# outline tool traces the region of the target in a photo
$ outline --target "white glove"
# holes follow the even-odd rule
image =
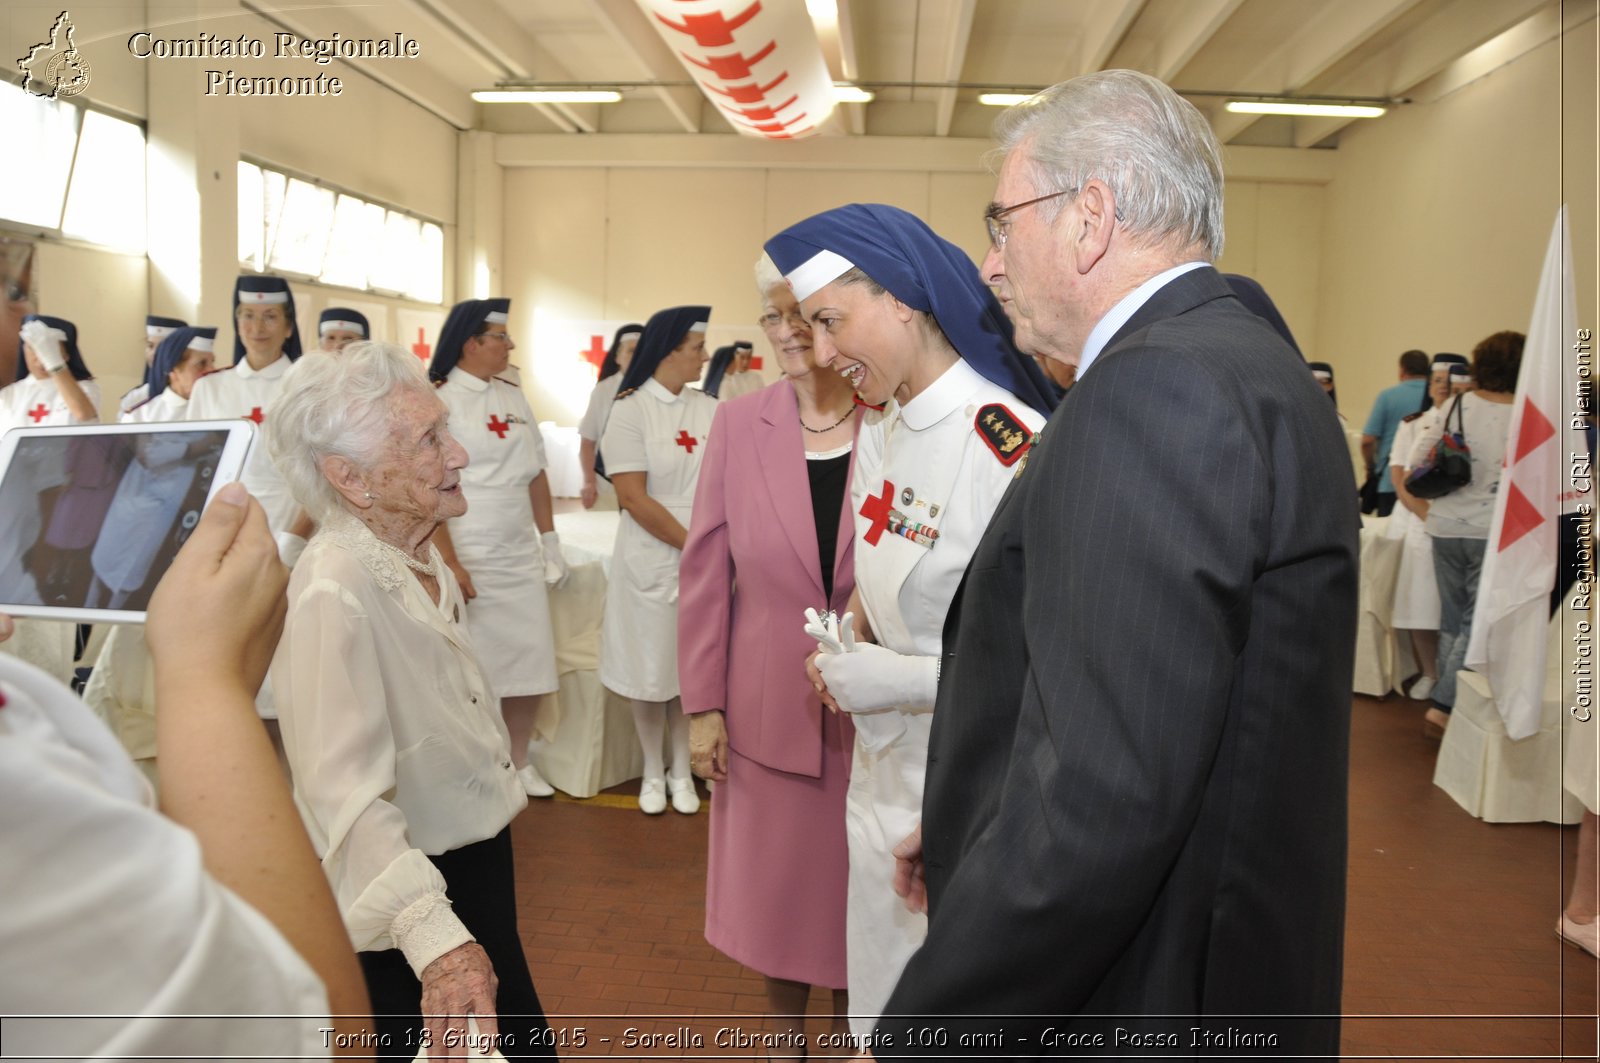
[[[867,713],[903,706],[915,711],[930,711],[936,696],[938,658],[930,656],[903,655],[871,643],[861,643],[851,652],[824,654],[816,660],[830,694],[844,712]]]
[[[545,571],[545,581],[548,586],[559,587],[563,586],[569,575],[568,566],[562,554],[558,532],[552,531],[541,534]]]
[[[67,360],[62,348],[62,343],[67,337],[63,331],[52,328],[41,321],[35,320],[27,323],[20,329],[20,336],[33,350],[46,371],[52,373],[66,367]]]
[[[853,634],[853,613],[847,611],[841,619],[832,612],[820,616],[815,609],[808,607],[805,611],[807,622],[804,629],[807,635],[816,640],[819,652],[829,654],[854,652],[856,645]]]
[[[306,539],[291,532],[285,531],[273,534],[281,561],[286,567],[293,568],[307,544]]]

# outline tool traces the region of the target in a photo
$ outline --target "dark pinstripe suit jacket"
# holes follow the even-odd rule
[[[1223,1016],[1339,1013],[1346,855],[1347,752],[1357,592],[1358,526],[1342,429],[1298,355],[1235,299],[1216,271],[1203,267],[1168,283],[1121,329],[1053,416],[978,547],[948,616],[924,805],[924,847],[931,912],[929,939],[908,965],[885,1015],[1044,1015],[1033,1023],[974,1018],[965,1030],[1006,1029],[1004,1046],[983,1045],[984,1055],[1026,1056],[1069,1048],[1064,1039],[1040,1047],[1041,1028],[1105,1036],[1093,1053],[1117,1055],[1116,1029],[1177,1035],[1176,1052],[1193,1049],[1191,1029],[1277,1034],[1276,1052],[1338,1053],[1338,1019],[1227,1021]],[[886,1016],[877,1028],[896,1042],[874,1046],[880,1057],[898,1054],[920,1022]],[[1091,1015],[1176,1017],[1164,1022],[1091,1019]],[[955,1025],[943,1050],[957,1051]]]

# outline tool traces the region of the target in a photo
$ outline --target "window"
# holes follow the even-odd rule
[[[123,250],[142,251],[145,246],[145,136],[142,126],[67,102],[30,95],[12,83],[0,83],[0,128],[7,132],[6,164],[0,167],[0,217]]]
[[[444,236],[441,226],[325,186],[243,161],[239,162],[239,261],[245,268],[281,270],[338,286],[396,294],[431,303],[443,302]]]
[[[130,251],[143,251],[146,244],[146,177],[144,132],[138,125],[94,111],[85,112],[61,227],[65,235]]]
[[[298,179],[289,179],[279,215],[279,223],[273,237],[268,262],[273,269],[315,276],[321,274],[326,250],[333,225],[335,196],[332,192]]]

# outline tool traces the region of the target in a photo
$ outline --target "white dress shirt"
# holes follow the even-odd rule
[[[1122,298],[1091,330],[1078,363],[1076,379],[1081,379],[1118,330],[1160,289],[1181,275],[1210,264],[1202,261],[1192,261],[1171,268],[1149,279]]]
[[[89,1058],[328,1058],[319,1028],[328,1026],[329,1000],[315,972],[265,917],[206,873],[196,836],[156,812],[149,786],[104,725],[64,686],[33,666],[0,653],[0,851],[0,956],[0,996],[6,1014],[4,1051],[8,1057]]]
[[[297,803],[357,951],[400,948],[417,976],[433,959],[473,938],[448,906],[444,878],[427,858],[496,836],[528,801],[511,763],[508,733],[467,635],[459,586],[432,546],[429,550],[443,589],[440,603],[432,601],[406,566],[359,521],[341,512],[318,529],[295,567],[289,589],[289,612],[271,672]]]

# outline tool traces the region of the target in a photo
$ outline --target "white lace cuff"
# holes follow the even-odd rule
[[[403,909],[394,919],[389,934],[419,979],[427,964],[462,944],[476,940],[456,915],[446,894],[441,891],[430,891]]]

